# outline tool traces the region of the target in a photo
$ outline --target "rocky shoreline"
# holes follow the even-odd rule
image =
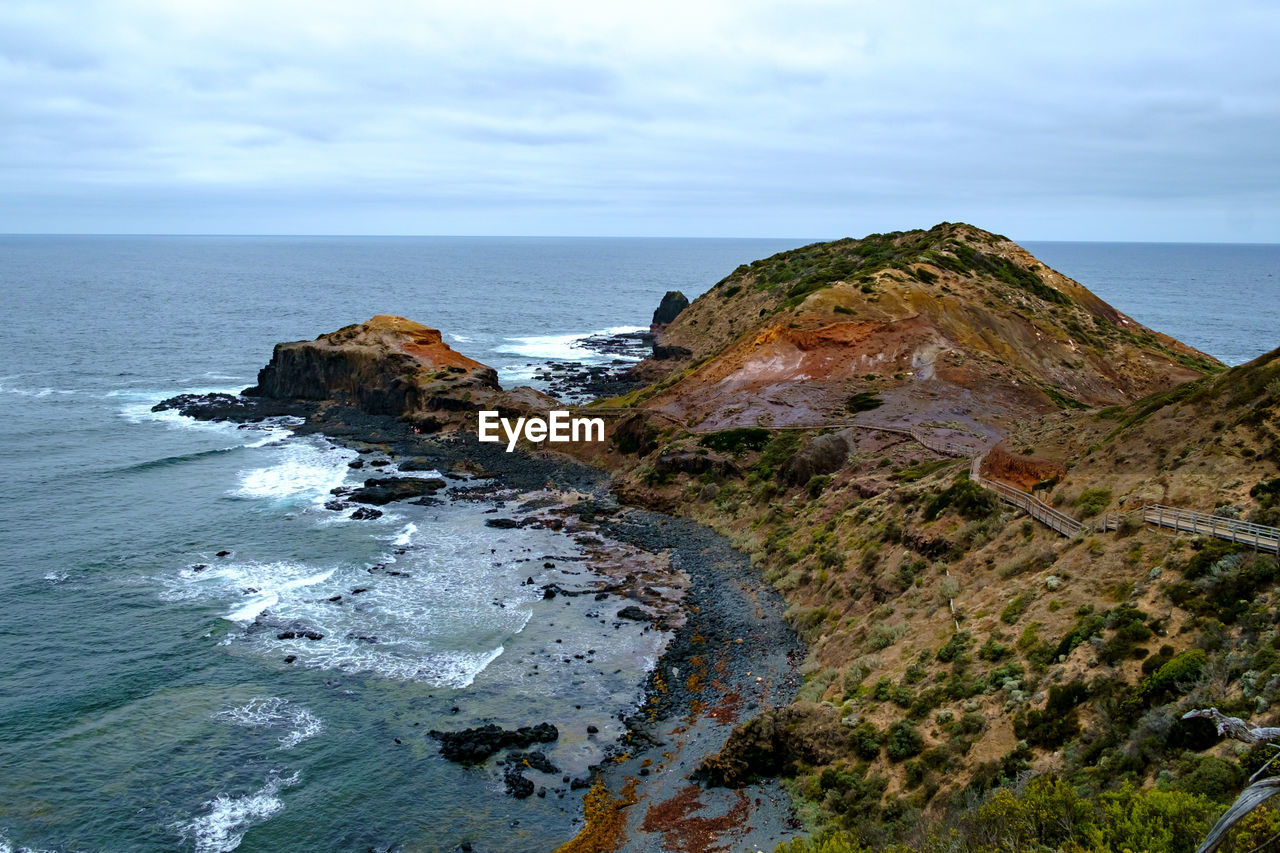
[[[576,497],[555,510],[593,527],[601,535],[651,553],[669,552],[673,567],[690,579],[679,608],[681,619],[656,619],[656,628],[673,631],[670,643],[646,680],[644,707],[625,721],[626,732],[589,779],[571,779],[573,788],[593,787],[587,796],[587,825],[565,850],[650,850],[663,846],[687,850],[717,849],[722,844],[768,849],[797,833],[787,795],[776,782],[742,789],[703,788],[689,778],[704,760],[718,751],[736,723],[766,708],[789,703],[799,686],[803,647],[782,617],[783,603],[750,566],[749,557],[734,550],[722,536],[687,520],[621,505],[610,489],[608,474],[554,453],[505,452],[499,445],[480,443],[467,432],[427,435],[406,420],[338,405],[258,397],[208,395],[174,398],[159,405],[198,418],[246,423],[285,415],[304,422],[291,427],[297,435],[319,434],[357,449],[376,448],[404,468],[432,468],[458,475],[482,476],[501,488],[524,494],[534,492],[572,494]],[[374,504],[402,499],[432,500],[433,488],[397,491],[396,481],[374,470],[363,488],[334,499],[360,503],[359,513]],[[534,792],[520,768],[540,764],[539,755],[510,753],[503,759],[508,793],[521,798]],[[495,522],[519,525],[532,518],[542,502],[526,502]]]

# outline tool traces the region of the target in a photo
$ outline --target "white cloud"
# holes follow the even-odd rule
[[[0,162],[0,231],[248,230],[341,232],[631,233],[825,236],[962,219],[1026,238],[1280,239],[1280,165],[1272,150],[1280,125],[1280,69],[1268,59],[1280,30],[1280,13],[1258,3],[1032,2],[986,4],[823,2],[472,3],[138,0],[108,3],[11,3],[0,11]],[[1239,203],[1248,217],[1196,216]]]

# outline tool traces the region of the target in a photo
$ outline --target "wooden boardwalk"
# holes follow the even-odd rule
[[[850,420],[839,420],[820,423],[762,427],[774,431],[800,431],[853,428],[900,434],[939,454],[954,457],[971,457],[970,478],[976,483],[996,493],[1003,501],[1024,511],[1028,516],[1067,537],[1118,529],[1126,518],[1139,518],[1141,523],[1168,530],[1210,536],[1246,545],[1257,550],[1280,554],[1280,528],[1266,526],[1189,510],[1153,504],[1125,513],[1107,513],[1095,523],[1087,524],[1071,517],[1034,496],[1006,483],[981,477],[980,468],[987,447],[980,443],[941,439],[917,428],[901,427]],[[581,414],[626,415],[640,413],[665,419],[695,434],[707,434],[716,430],[699,430],[668,414],[653,410],[585,406],[578,410]]]
[[[1246,545],[1258,550],[1280,553],[1280,528],[1272,527],[1194,511],[1151,503],[1128,513],[1104,515],[1097,526],[1098,530],[1113,530],[1118,528],[1126,517],[1139,517],[1143,523],[1177,531],[1210,536]]]

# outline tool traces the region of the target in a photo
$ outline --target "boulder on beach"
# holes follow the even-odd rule
[[[505,730],[493,723],[456,732],[445,732],[432,730],[429,734],[440,742],[440,753],[448,760],[464,764],[477,764],[483,762],[499,750],[512,747],[525,748],[535,743],[549,743],[558,739],[558,729],[552,724],[544,722],[531,726],[526,726],[513,730]]]
[[[375,505],[383,505],[396,501],[433,494],[445,486],[445,480],[438,478],[403,477],[368,478],[363,486],[345,496],[349,501]]]

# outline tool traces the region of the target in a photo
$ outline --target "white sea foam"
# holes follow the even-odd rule
[[[166,588],[160,595],[161,600],[170,602],[206,598],[235,601],[235,605],[224,618],[236,622],[250,622],[267,609],[274,607],[293,592],[326,582],[334,574],[334,568],[322,569],[306,564],[283,561],[266,563],[251,562],[239,563],[218,563],[199,570],[193,567],[183,569],[175,576],[162,580]],[[254,590],[246,599],[245,590]]]
[[[311,567],[303,567],[290,563],[273,563],[259,566],[259,571],[245,574],[241,588],[252,588],[260,590],[239,606],[233,609],[225,618],[230,621],[249,622],[268,609],[280,603],[281,597],[291,591],[322,584],[332,576],[334,569],[317,572]],[[298,576],[299,570],[312,572]]]
[[[413,536],[418,530],[417,525],[411,522],[404,526],[398,534],[392,541],[393,546],[404,547],[411,544]]]
[[[463,334],[452,333],[448,336],[454,341],[460,343],[471,343],[474,339],[471,337]]]
[[[619,358],[613,355],[604,356],[583,346],[583,341],[589,337],[617,335],[643,331],[642,327],[614,327],[587,334],[576,333],[557,335],[513,337],[505,339],[509,342],[498,346],[495,351],[534,358],[552,360],[588,360],[604,358]]]
[[[305,498],[320,502],[327,500],[332,489],[343,484],[349,471],[347,463],[357,455],[354,451],[333,446],[313,437],[303,440],[288,442],[279,448],[279,460],[273,465],[241,471],[239,486],[231,492],[234,496],[276,500]]]
[[[501,368],[499,372],[500,380],[505,387],[515,383],[528,381],[534,379],[537,375],[537,371],[543,366],[538,364],[530,364]]]
[[[178,834],[193,844],[197,853],[227,853],[237,848],[248,830],[253,824],[267,820],[281,811],[285,805],[278,795],[281,789],[296,784],[300,778],[297,772],[287,778],[272,773],[262,788],[250,795],[239,797],[232,797],[224,793],[205,803],[208,813],[173,825]]]
[[[0,380],[0,393],[32,398],[47,398],[55,396],[71,396],[82,392],[74,389],[61,389],[47,386],[39,387],[19,387],[11,384],[6,381]]]
[[[476,652],[423,652],[404,654],[386,651],[376,646],[345,642],[325,646],[309,644],[302,659],[307,665],[316,665],[345,672],[369,672],[394,680],[425,682],[435,687],[458,689],[469,687],[478,675],[506,650],[501,645],[491,650]]]
[[[52,571],[45,574],[42,578],[46,581],[55,584],[63,583],[67,580],[69,576],[67,572],[63,571],[57,572]],[[0,853],[4,853],[1,849]]]
[[[256,697],[245,704],[225,710],[215,715],[219,720],[250,728],[282,728],[286,730],[278,739],[281,749],[289,749],[323,731],[323,723],[306,708],[279,697]]]
[[[131,423],[159,422],[173,428],[191,428],[209,431],[235,431],[238,425],[226,422],[201,421],[184,415],[173,409],[153,413],[152,408],[161,401],[180,394],[207,394],[211,393],[238,394],[241,388],[229,388],[187,387],[176,390],[136,389],[119,389],[105,393],[105,397],[122,401],[118,409],[120,415]]]

